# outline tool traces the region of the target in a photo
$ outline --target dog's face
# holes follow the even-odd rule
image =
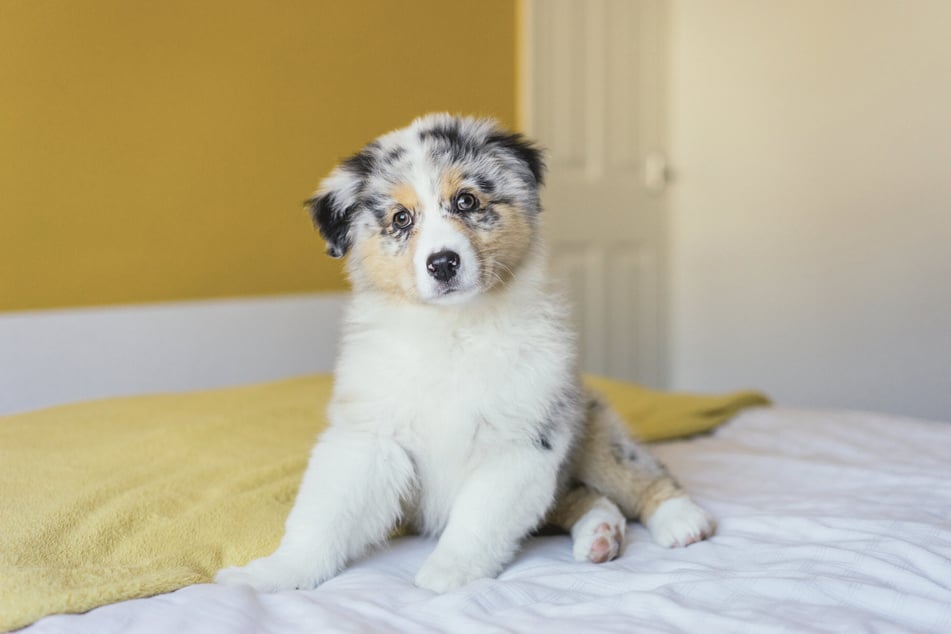
[[[352,250],[347,268],[356,289],[372,288],[411,301],[436,304],[461,303],[506,283],[516,272],[538,236],[539,192],[543,169],[542,153],[519,135],[501,130],[493,120],[456,117],[440,114],[419,118],[408,127],[382,136],[334,169],[309,203],[314,221],[328,244],[328,254],[339,258]]]

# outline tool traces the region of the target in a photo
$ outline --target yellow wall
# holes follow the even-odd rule
[[[340,262],[329,259],[301,204],[335,162],[373,137],[426,111],[439,110],[493,114],[510,126],[515,120],[515,8],[513,0],[280,0],[165,0],[158,2],[123,0],[3,0],[0,4],[0,310],[7,310],[343,289]]]

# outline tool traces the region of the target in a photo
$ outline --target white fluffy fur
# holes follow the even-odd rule
[[[553,437],[551,451],[542,451],[526,441],[558,391],[574,379],[574,344],[562,325],[563,305],[545,286],[541,253],[535,253],[509,288],[464,305],[432,306],[393,301],[377,293],[356,294],[346,319],[330,414],[331,426],[316,445],[281,544],[276,553],[243,567],[222,570],[215,579],[222,583],[245,583],[262,590],[313,587],[337,573],[346,562],[387,537],[403,507],[415,516],[410,518],[427,533],[442,535],[436,548],[417,575],[417,585],[442,592],[482,577],[495,576],[513,555],[521,539],[539,523],[552,502],[559,465],[568,450],[569,438]]]

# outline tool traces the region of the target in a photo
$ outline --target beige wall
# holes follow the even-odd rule
[[[951,3],[941,0],[791,0],[768,2],[757,0],[677,0],[672,5],[671,86],[672,157],[677,173],[672,195],[672,384],[676,388],[723,389],[744,385],[762,387],[784,403],[817,406],[848,406],[951,419],[951,36]]]
[[[149,2],[129,0],[0,0],[0,311],[8,310],[343,289],[340,262],[327,258],[301,204],[334,163],[373,137],[427,111],[440,110],[492,114],[511,126],[515,111],[515,5],[513,0],[325,0],[168,0]]]

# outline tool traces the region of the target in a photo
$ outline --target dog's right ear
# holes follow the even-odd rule
[[[346,159],[325,178],[315,196],[306,201],[315,225],[328,244],[327,254],[336,258],[344,257],[352,245],[352,224],[359,206],[360,196],[367,178],[373,173],[376,163],[376,151],[379,145],[374,141],[352,156]]]
[[[319,193],[306,201],[314,224],[327,243],[327,254],[335,258],[343,257],[348,251],[352,243],[350,231],[353,212],[353,208],[342,205],[333,191]]]

